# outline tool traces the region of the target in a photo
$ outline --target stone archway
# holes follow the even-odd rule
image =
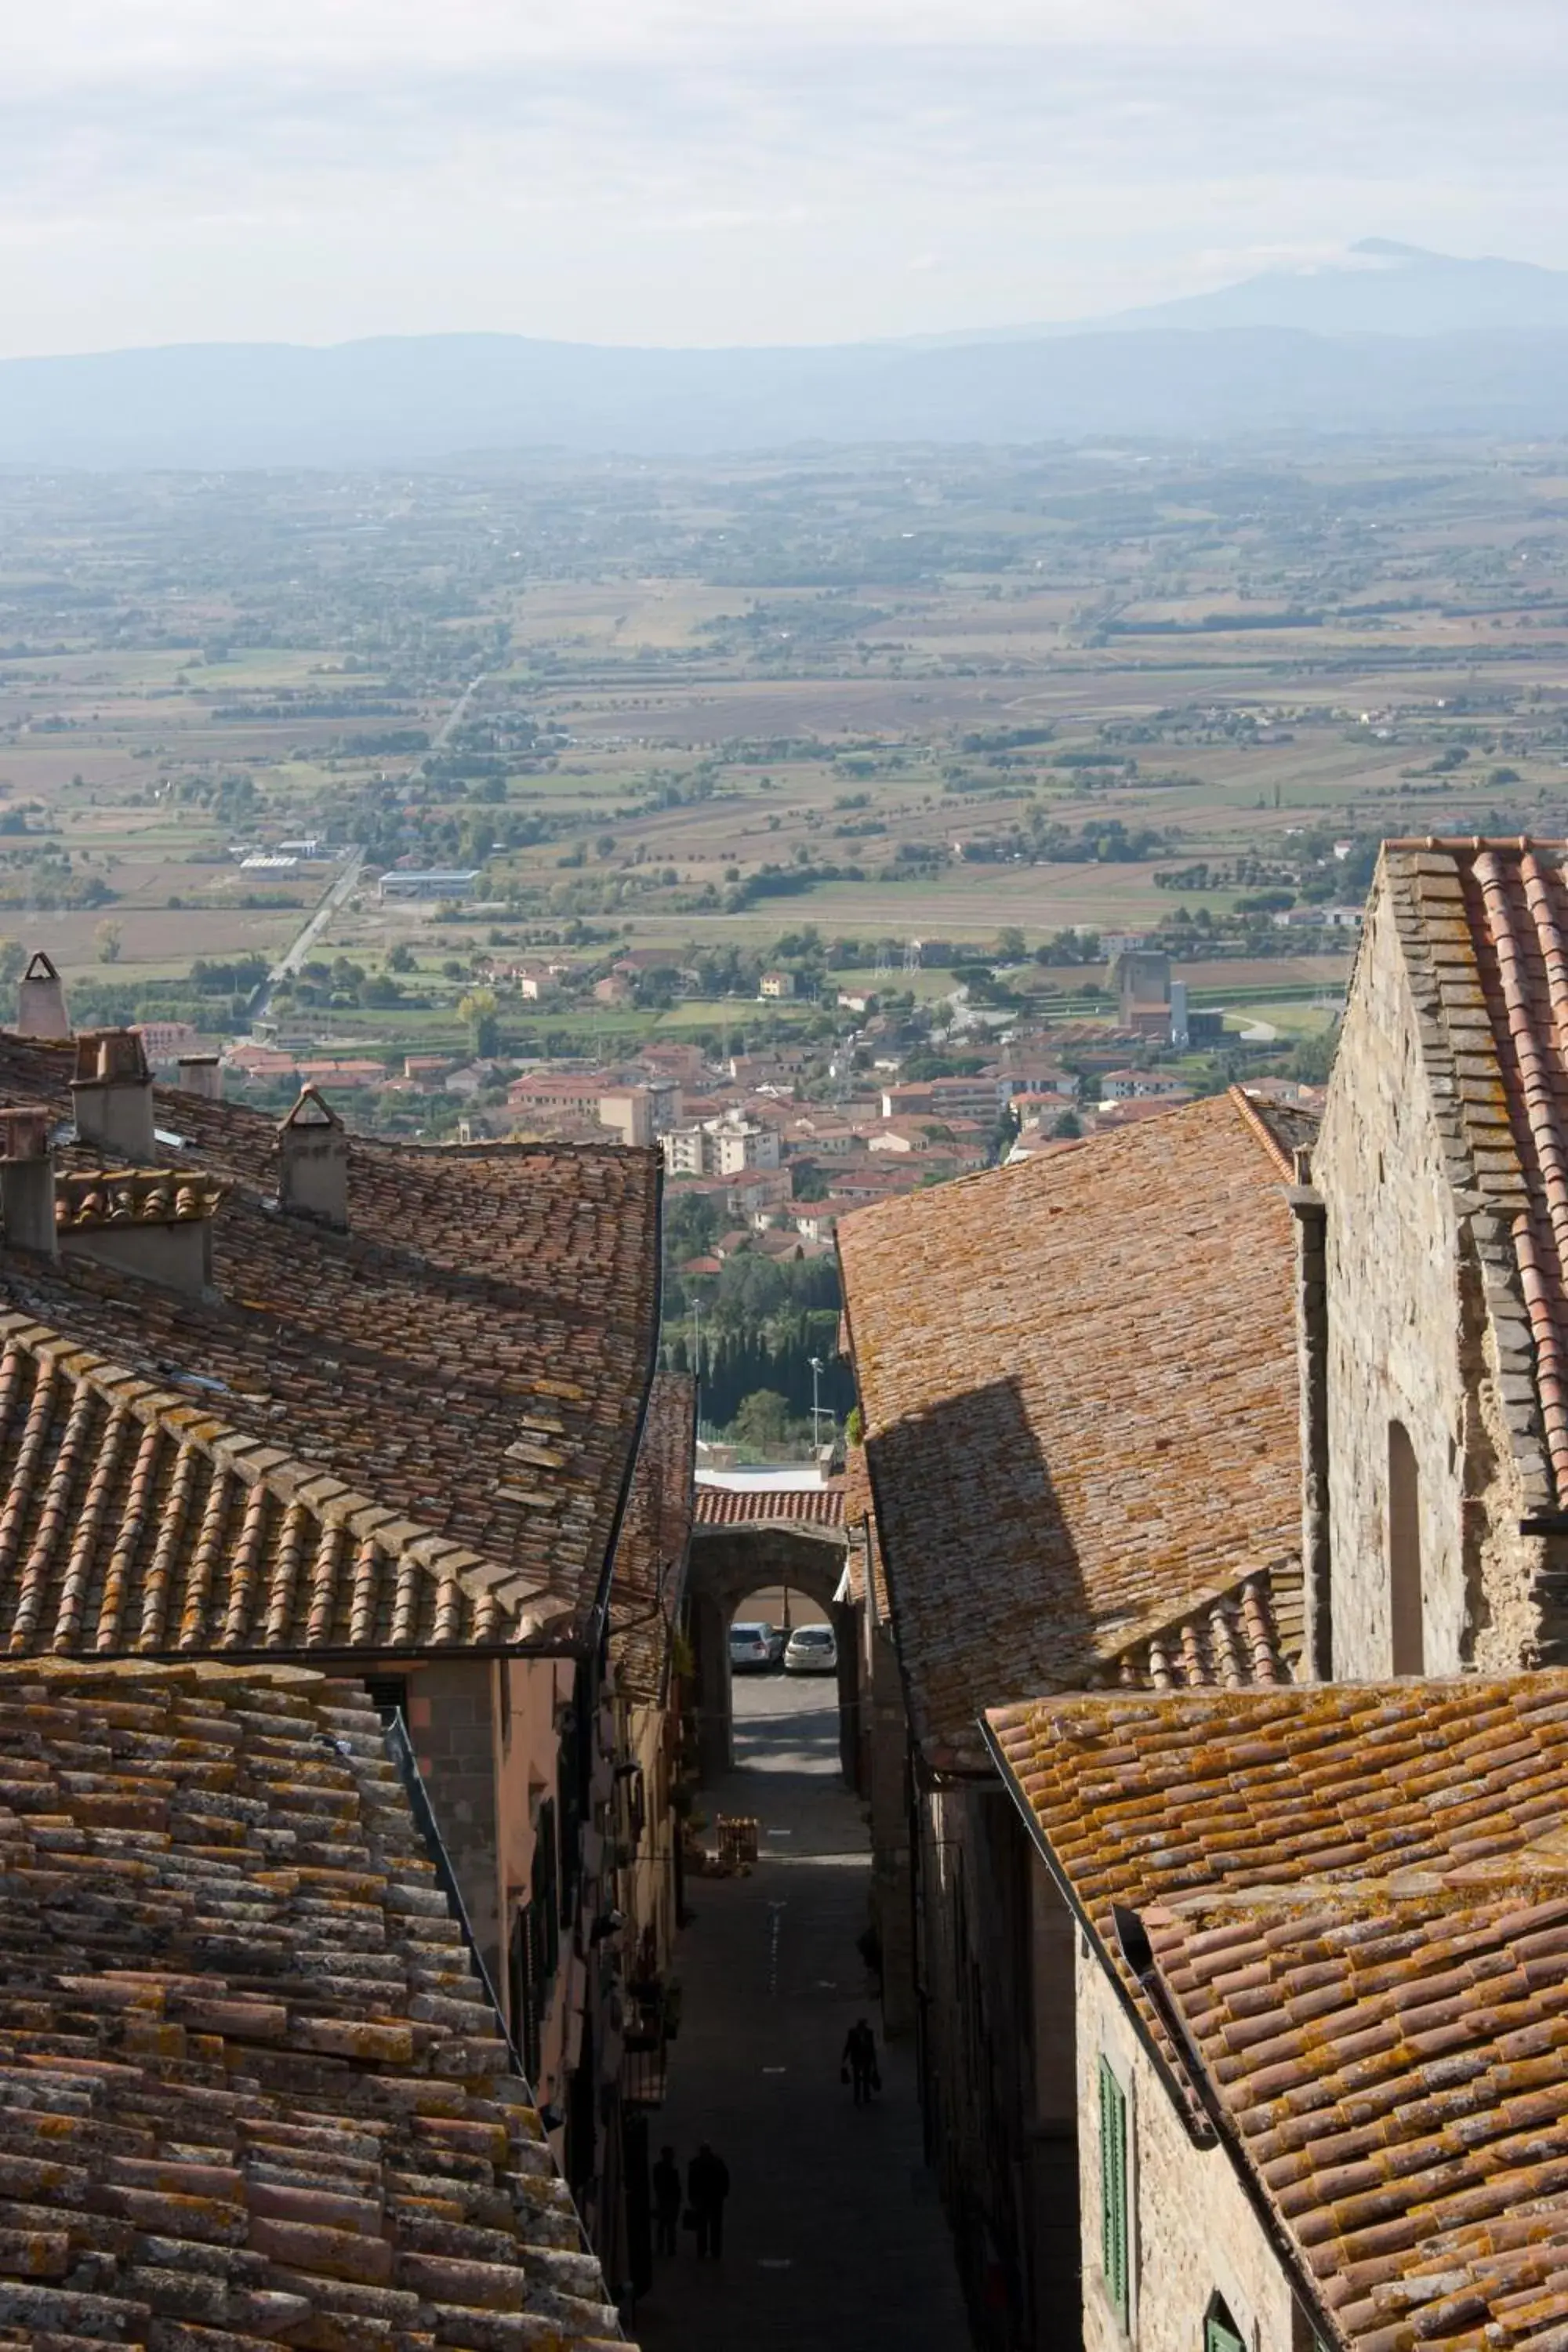
[[[692,1652],[700,1776],[705,1780],[727,1768],[732,1759],[732,1718],[728,1632],[739,1604],[751,1592],[783,1583],[799,1591],[817,1604],[833,1623],[838,1638],[838,1696],[841,1717],[854,1703],[856,1664],[853,1613],[837,1601],[846,1560],[846,1538],[841,1526],[758,1521],[705,1528],[700,1524],[693,1530],[687,1582],[689,1637]]]

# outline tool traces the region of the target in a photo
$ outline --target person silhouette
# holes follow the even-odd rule
[[[731,2184],[728,2169],[709,2144],[704,2141],[689,2165],[688,2174],[688,2201],[696,2220],[698,2259],[722,2255],[723,2210]]]
[[[874,2033],[867,2020],[863,2017],[858,2019],[847,2036],[841,2061],[841,2079],[852,2083],[855,2105],[868,2104],[873,2092],[880,2087]]]
[[[656,2231],[656,2253],[673,2256],[677,2251],[677,2235],[681,2205],[681,2186],[679,2170],[673,2147],[665,2146],[651,2173]]]

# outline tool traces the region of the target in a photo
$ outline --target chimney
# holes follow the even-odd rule
[[[56,1183],[52,1213],[61,1250],[193,1296],[210,1296],[213,1286],[213,1223],[226,1189],[203,1171],[134,1168],[62,1174]]]
[[[78,1037],[76,1075],[70,1085],[78,1137],[122,1162],[146,1166],[156,1157],[153,1085],[141,1037],[132,1030],[119,1029],[84,1032]]]
[[[72,1034],[62,982],[51,959],[41,950],[33,953],[19,984],[16,1031],[23,1037],[56,1041],[68,1040]]]
[[[54,1159],[49,1113],[39,1107],[0,1109],[0,1213],[5,1245],[53,1256],[57,1251]]]
[[[307,1086],[279,1129],[279,1172],[278,1206],[287,1214],[308,1218],[340,1231],[347,1231],[349,1141],[342,1122],[313,1086]]]
[[[221,1060],[215,1055],[186,1055],[179,1057],[177,1064],[177,1085],[180,1090],[211,1100],[220,1100],[222,1097]]]

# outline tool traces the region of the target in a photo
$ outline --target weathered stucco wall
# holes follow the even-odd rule
[[[1389,1424],[1402,1423],[1414,1448],[1421,1566],[1424,1671],[1442,1674],[1467,1664],[1515,1665],[1532,1655],[1538,1615],[1531,1595],[1535,1548],[1518,1533],[1522,1494],[1503,1434],[1494,1348],[1486,1308],[1483,1254],[1500,1248],[1497,1235],[1478,1233],[1455,1193],[1453,1165],[1436,1125],[1430,1072],[1393,902],[1380,894],[1368,919],[1311,1171],[1326,1211],[1327,1421],[1333,1670],[1341,1676],[1378,1676],[1394,1671],[1389,1546]]]
[[[1079,2103],[1084,2352],[1192,2352],[1202,2345],[1210,2298],[1219,2293],[1251,2352],[1294,2352],[1300,2340],[1291,2287],[1223,2148],[1196,2147],[1098,1958],[1080,1950],[1078,1965]],[[1131,2329],[1125,2334],[1107,2294],[1102,2272],[1099,2063],[1107,2057],[1127,2097],[1131,2296]]]
[[[650,1704],[621,1704],[623,1728],[618,1753],[640,1769],[643,1811],[642,1829],[618,1882],[629,1927],[624,1944],[632,1964],[643,1950],[646,1933],[652,1929],[654,1967],[662,1974],[671,1963],[678,1921],[674,1858],[677,1829],[670,1808],[670,1718],[666,1709]],[[630,1843],[626,1810],[626,1782],[618,1784],[619,1822]]]
[[[494,1670],[505,1679],[505,1696],[497,1727],[496,1763],[499,1875],[506,1942],[509,1946],[519,1909],[529,1902],[542,1801],[557,1798],[560,1753],[559,1712],[574,1700],[574,1671],[569,1660],[506,1660]],[[567,2000],[573,1977],[563,1937],[563,1951],[540,2030],[541,2063],[537,2094],[544,2102],[560,2104],[564,2096],[574,2029]],[[504,1965],[496,1979],[510,2011],[511,2005],[510,1971]]]

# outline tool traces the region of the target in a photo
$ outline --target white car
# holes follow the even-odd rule
[[[784,1664],[785,1673],[810,1674],[834,1673],[837,1669],[837,1656],[836,1638],[832,1628],[826,1624],[810,1624],[797,1629],[791,1634],[784,1652]]]
[[[767,1670],[778,1663],[784,1648],[782,1637],[772,1624],[764,1622],[743,1622],[732,1624],[730,1633],[729,1653],[731,1670]]]

